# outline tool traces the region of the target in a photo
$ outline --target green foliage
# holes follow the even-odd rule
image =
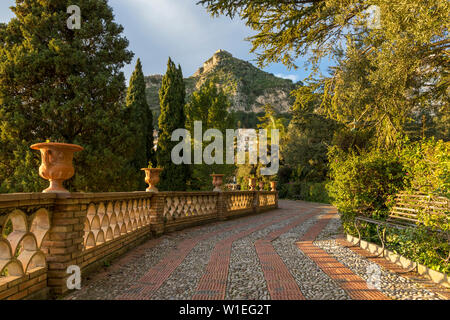
[[[331,200],[326,189],[327,181],[319,182],[296,181],[291,183],[283,184],[279,189],[279,197],[288,199],[299,200],[322,203],[331,203]]]
[[[258,57],[258,61],[261,66],[274,62],[281,62],[292,67],[297,57],[305,55],[310,52],[314,52],[318,59],[329,51],[331,47],[347,29],[344,29],[356,15],[369,6],[360,4],[352,0],[341,1],[335,0],[317,1],[313,0],[296,2],[269,0],[254,1],[250,0],[237,1],[229,0],[202,0],[198,2],[205,6],[210,13],[215,16],[223,14],[233,17],[237,15],[251,28],[257,33],[250,39],[253,45],[252,52],[261,52]]]
[[[394,229],[387,232],[387,247],[395,252],[443,273],[450,274],[449,258],[450,246],[447,236],[434,232],[430,232],[430,230],[424,227],[420,227],[416,228],[410,228],[403,230]]]
[[[408,180],[408,190],[413,191],[419,191],[425,193],[450,197],[450,142],[437,141],[433,138],[411,143],[406,142],[402,143],[400,152],[402,161],[407,169]]]
[[[129,155],[131,160],[131,166],[138,172],[142,168],[147,166],[149,162],[154,162],[153,135],[153,119],[152,112],[149,107],[147,102],[145,89],[146,87],[140,59],[138,58],[135,69],[131,77],[126,99],[126,106],[130,115],[130,125],[132,134],[135,138],[134,149],[134,154]],[[139,190],[145,186],[143,179],[139,179],[141,182]]]
[[[353,225],[356,215],[363,215],[376,219],[385,219],[394,203],[393,198],[399,191],[405,190],[411,193],[422,192],[430,195],[432,200],[435,195],[448,196],[449,168],[449,143],[430,139],[411,143],[407,140],[398,142],[395,150],[382,152],[376,149],[357,152],[351,149],[348,154],[337,147],[332,148],[329,155],[332,181],[327,186],[333,199],[333,203],[339,210],[344,229],[349,234],[357,235]],[[395,230],[390,227],[387,239],[388,248],[439,271],[449,273],[448,258],[450,249],[446,232],[450,231],[449,215],[436,214],[429,211],[421,211],[418,215],[419,224],[417,228],[405,230]],[[363,238],[372,242],[379,242],[376,231],[375,225],[363,223],[361,230]]]
[[[210,0],[200,0],[212,15],[238,16],[257,33],[250,38],[253,45],[252,52],[258,53],[258,62],[261,67],[274,62],[281,62],[289,67],[295,67],[295,61],[298,57],[308,55],[313,65],[312,71],[317,73],[320,60],[325,56],[336,59],[337,65],[330,69],[332,75],[317,81],[324,89],[322,108],[331,117],[350,129],[374,129],[373,139],[379,147],[391,146],[402,131],[420,137],[422,131],[429,134],[433,132],[441,138],[449,139],[448,50],[450,43],[448,39],[450,4],[447,0],[412,1],[408,0],[312,0],[283,2],[271,0],[252,1]],[[368,27],[368,7],[375,4],[379,9],[381,28]],[[418,114],[426,114],[428,128],[420,128]]]
[[[274,106],[268,104],[264,106],[264,115],[258,118],[259,124],[256,126],[260,129],[264,129],[267,130],[267,136],[268,144],[271,144],[271,130],[278,130],[280,138],[286,136],[286,130],[288,123],[287,119],[281,116],[276,110]]]
[[[336,131],[333,136],[332,145],[333,145],[347,153],[349,153],[352,151],[358,153],[370,150],[372,146],[371,139],[373,136],[373,130],[368,129],[352,130],[345,127]]]
[[[328,169],[327,165],[328,161],[327,156],[328,148],[332,141],[333,135],[338,126],[336,122],[320,114],[315,111],[320,103],[320,98],[321,94],[314,92],[314,88],[309,86],[305,86],[295,91],[296,101],[292,108],[293,117],[286,131],[286,135],[282,142],[281,150],[285,165],[296,171],[295,178],[296,181],[309,181],[320,182],[326,180]]]
[[[190,131],[192,139],[192,148],[194,145],[194,121],[202,121],[202,136],[209,129],[216,129],[220,131],[225,138],[226,129],[233,128],[234,119],[228,111],[230,107],[230,103],[225,93],[212,82],[208,81],[201,86],[199,90],[193,93],[186,107],[186,128]],[[195,190],[211,190],[212,179],[209,174],[216,173],[225,174],[224,181],[235,172],[235,166],[226,164],[192,164],[192,177],[191,188]],[[225,140],[224,138],[222,152],[225,163]],[[203,141],[202,150],[212,142],[207,142]]]
[[[258,118],[259,118],[265,114],[263,113],[246,112],[244,111],[239,110],[234,112],[234,117],[236,122],[235,125],[238,128],[256,128],[258,127],[256,126],[260,124]]]
[[[184,109],[185,103],[185,89],[181,67],[177,68],[171,59],[169,58],[167,67],[167,71],[163,78],[161,87],[159,93],[160,105],[161,113],[158,120],[159,126],[159,132],[156,158],[158,167],[163,168],[161,175],[161,181],[159,185],[160,189],[166,191],[185,191],[190,177],[190,168],[184,164],[177,165],[172,162],[171,157],[171,150],[179,143],[171,140],[172,133],[177,129],[185,127],[186,118]]]
[[[353,223],[354,216],[358,214],[376,218],[383,217],[387,215],[388,208],[386,204],[389,195],[392,195],[403,189],[406,172],[399,158],[392,154],[375,151],[358,154],[354,152],[347,154],[336,147],[332,147],[329,154],[331,182],[327,186],[331,196],[334,200],[333,203],[338,209],[340,213],[344,228],[348,232],[354,234]]]
[[[82,28],[78,30],[69,30],[66,25],[67,15],[66,10],[71,1],[40,1],[25,0],[17,1],[13,9],[15,16],[9,23],[0,25],[0,178],[2,192],[26,192],[42,190],[46,182],[37,176],[40,159],[39,154],[28,149],[32,143],[47,141],[74,143],[83,146],[85,150],[75,155],[76,174],[67,184],[68,189],[75,191],[105,191],[136,190],[136,175],[127,158],[131,152],[134,141],[127,124],[127,113],[123,106],[125,89],[125,79],[121,70],[125,64],[131,61],[132,53],[127,50],[128,42],[122,35],[123,28],[115,22],[112,10],[105,1],[79,0],[77,4],[83,14]]]

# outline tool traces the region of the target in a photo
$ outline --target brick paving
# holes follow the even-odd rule
[[[328,205],[295,201],[280,201],[280,209],[223,222],[219,222],[183,230],[164,235],[159,238],[150,240],[116,260],[102,271],[83,279],[82,288],[66,296],[65,299],[160,299],[213,300],[237,297],[247,297],[246,291],[256,292],[250,299],[265,297],[272,299],[294,300],[315,299],[323,297],[330,299],[384,300],[391,298],[367,283],[346,261],[339,260],[315,242],[320,235],[321,240],[328,240],[326,231],[331,228],[334,233],[339,233],[338,227],[329,222],[336,218],[336,210]],[[371,254],[353,246],[339,237],[334,245],[352,252],[362,259],[395,273],[401,271],[399,267],[381,258],[370,258]],[[426,290],[440,289],[414,275],[407,274],[408,280],[418,284],[417,295]],[[448,290],[441,290],[440,295],[442,299],[448,298]],[[189,278],[185,274],[185,270],[189,270]],[[243,260],[239,261],[240,253]]]
[[[129,299],[133,300],[140,299],[149,299],[161,286],[182,262],[193,248],[200,242],[221,233],[231,232],[233,229],[251,224],[253,222],[245,222],[230,227],[220,231],[214,231],[203,234],[196,237],[184,240],[179,244],[175,250],[170,251],[166,257],[153,267],[140,279],[136,285],[127,292],[118,298],[120,299]],[[266,220],[273,218],[270,216],[262,218]],[[220,275],[220,270],[215,274]],[[247,230],[242,233],[246,234]]]
[[[262,229],[280,221],[290,218],[289,216],[281,216],[274,220],[268,222],[256,227],[241,232],[217,243],[211,255],[210,261],[203,276],[201,278],[197,288],[197,292],[192,298],[196,300],[223,300],[225,296],[229,265],[231,253],[231,249],[233,242],[251,234],[252,233]]]
[[[305,300],[305,298],[296,282],[294,278],[280,257],[276,252],[271,242],[277,238],[313,216],[314,213],[308,213],[283,228],[272,232],[266,238],[255,241],[255,247],[259,258],[270,295],[273,300]],[[318,209],[313,211],[317,213]]]
[[[335,259],[322,249],[312,243],[329,222],[333,214],[331,213],[323,216],[300,240],[297,244],[300,250],[316,263],[327,275],[337,282],[338,282],[342,289],[344,289],[351,298],[357,300],[384,300],[388,299],[386,296],[377,290],[369,288],[367,282],[355,274],[349,269]]]
[[[420,283],[422,287],[426,288],[430,290],[438,295],[443,299],[450,300],[450,290],[440,285],[433,282],[427,278],[413,271],[407,272],[406,273],[405,269],[394,263],[382,257],[374,257],[374,254],[367,251],[358,246],[356,246],[346,240],[342,237],[337,239],[338,244],[349,249],[381,267],[394,273],[401,273],[404,278],[411,280],[416,283]]]

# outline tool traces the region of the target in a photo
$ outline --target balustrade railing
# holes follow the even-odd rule
[[[67,286],[67,268],[74,265],[87,272],[151,237],[157,236],[167,231],[216,220],[222,220],[242,214],[253,213],[277,207],[277,193],[270,191],[227,191],[223,192],[154,192],[88,193],[50,194],[40,193],[14,194],[0,194],[0,299],[18,299],[35,295],[46,295],[49,290],[54,294],[62,294],[69,290]]]
[[[192,193],[182,192],[180,193],[168,193],[164,195],[165,202],[164,205],[164,211],[163,215],[166,221],[177,220],[175,219],[186,217],[201,216],[212,215],[217,213],[218,192],[198,193]]]

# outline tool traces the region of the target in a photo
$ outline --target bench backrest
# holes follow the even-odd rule
[[[423,212],[431,214],[440,214],[448,215],[450,210],[450,203],[448,198],[435,196],[430,197],[430,196],[422,194],[408,194],[403,192],[396,195],[395,200],[395,204],[390,213],[388,221],[409,225],[414,225],[418,223],[418,213]]]

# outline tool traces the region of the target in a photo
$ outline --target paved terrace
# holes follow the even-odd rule
[[[82,283],[82,289],[65,296],[65,299],[194,299],[198,300],[215,299],[294,299],[298,300],[321,299],[347,300],[356,299],[447,299],[450,295],[448,290],[435,285],[413,273],[398,274],[404,270],[382,258],[370,258],[368,252],[352,245],[343,239],[338,215],[333,207],[321,204],[293,201],[280,201],[278,209],[259,214],[172,232],[145,242],[114,261],[100,271],[89,275]]]

